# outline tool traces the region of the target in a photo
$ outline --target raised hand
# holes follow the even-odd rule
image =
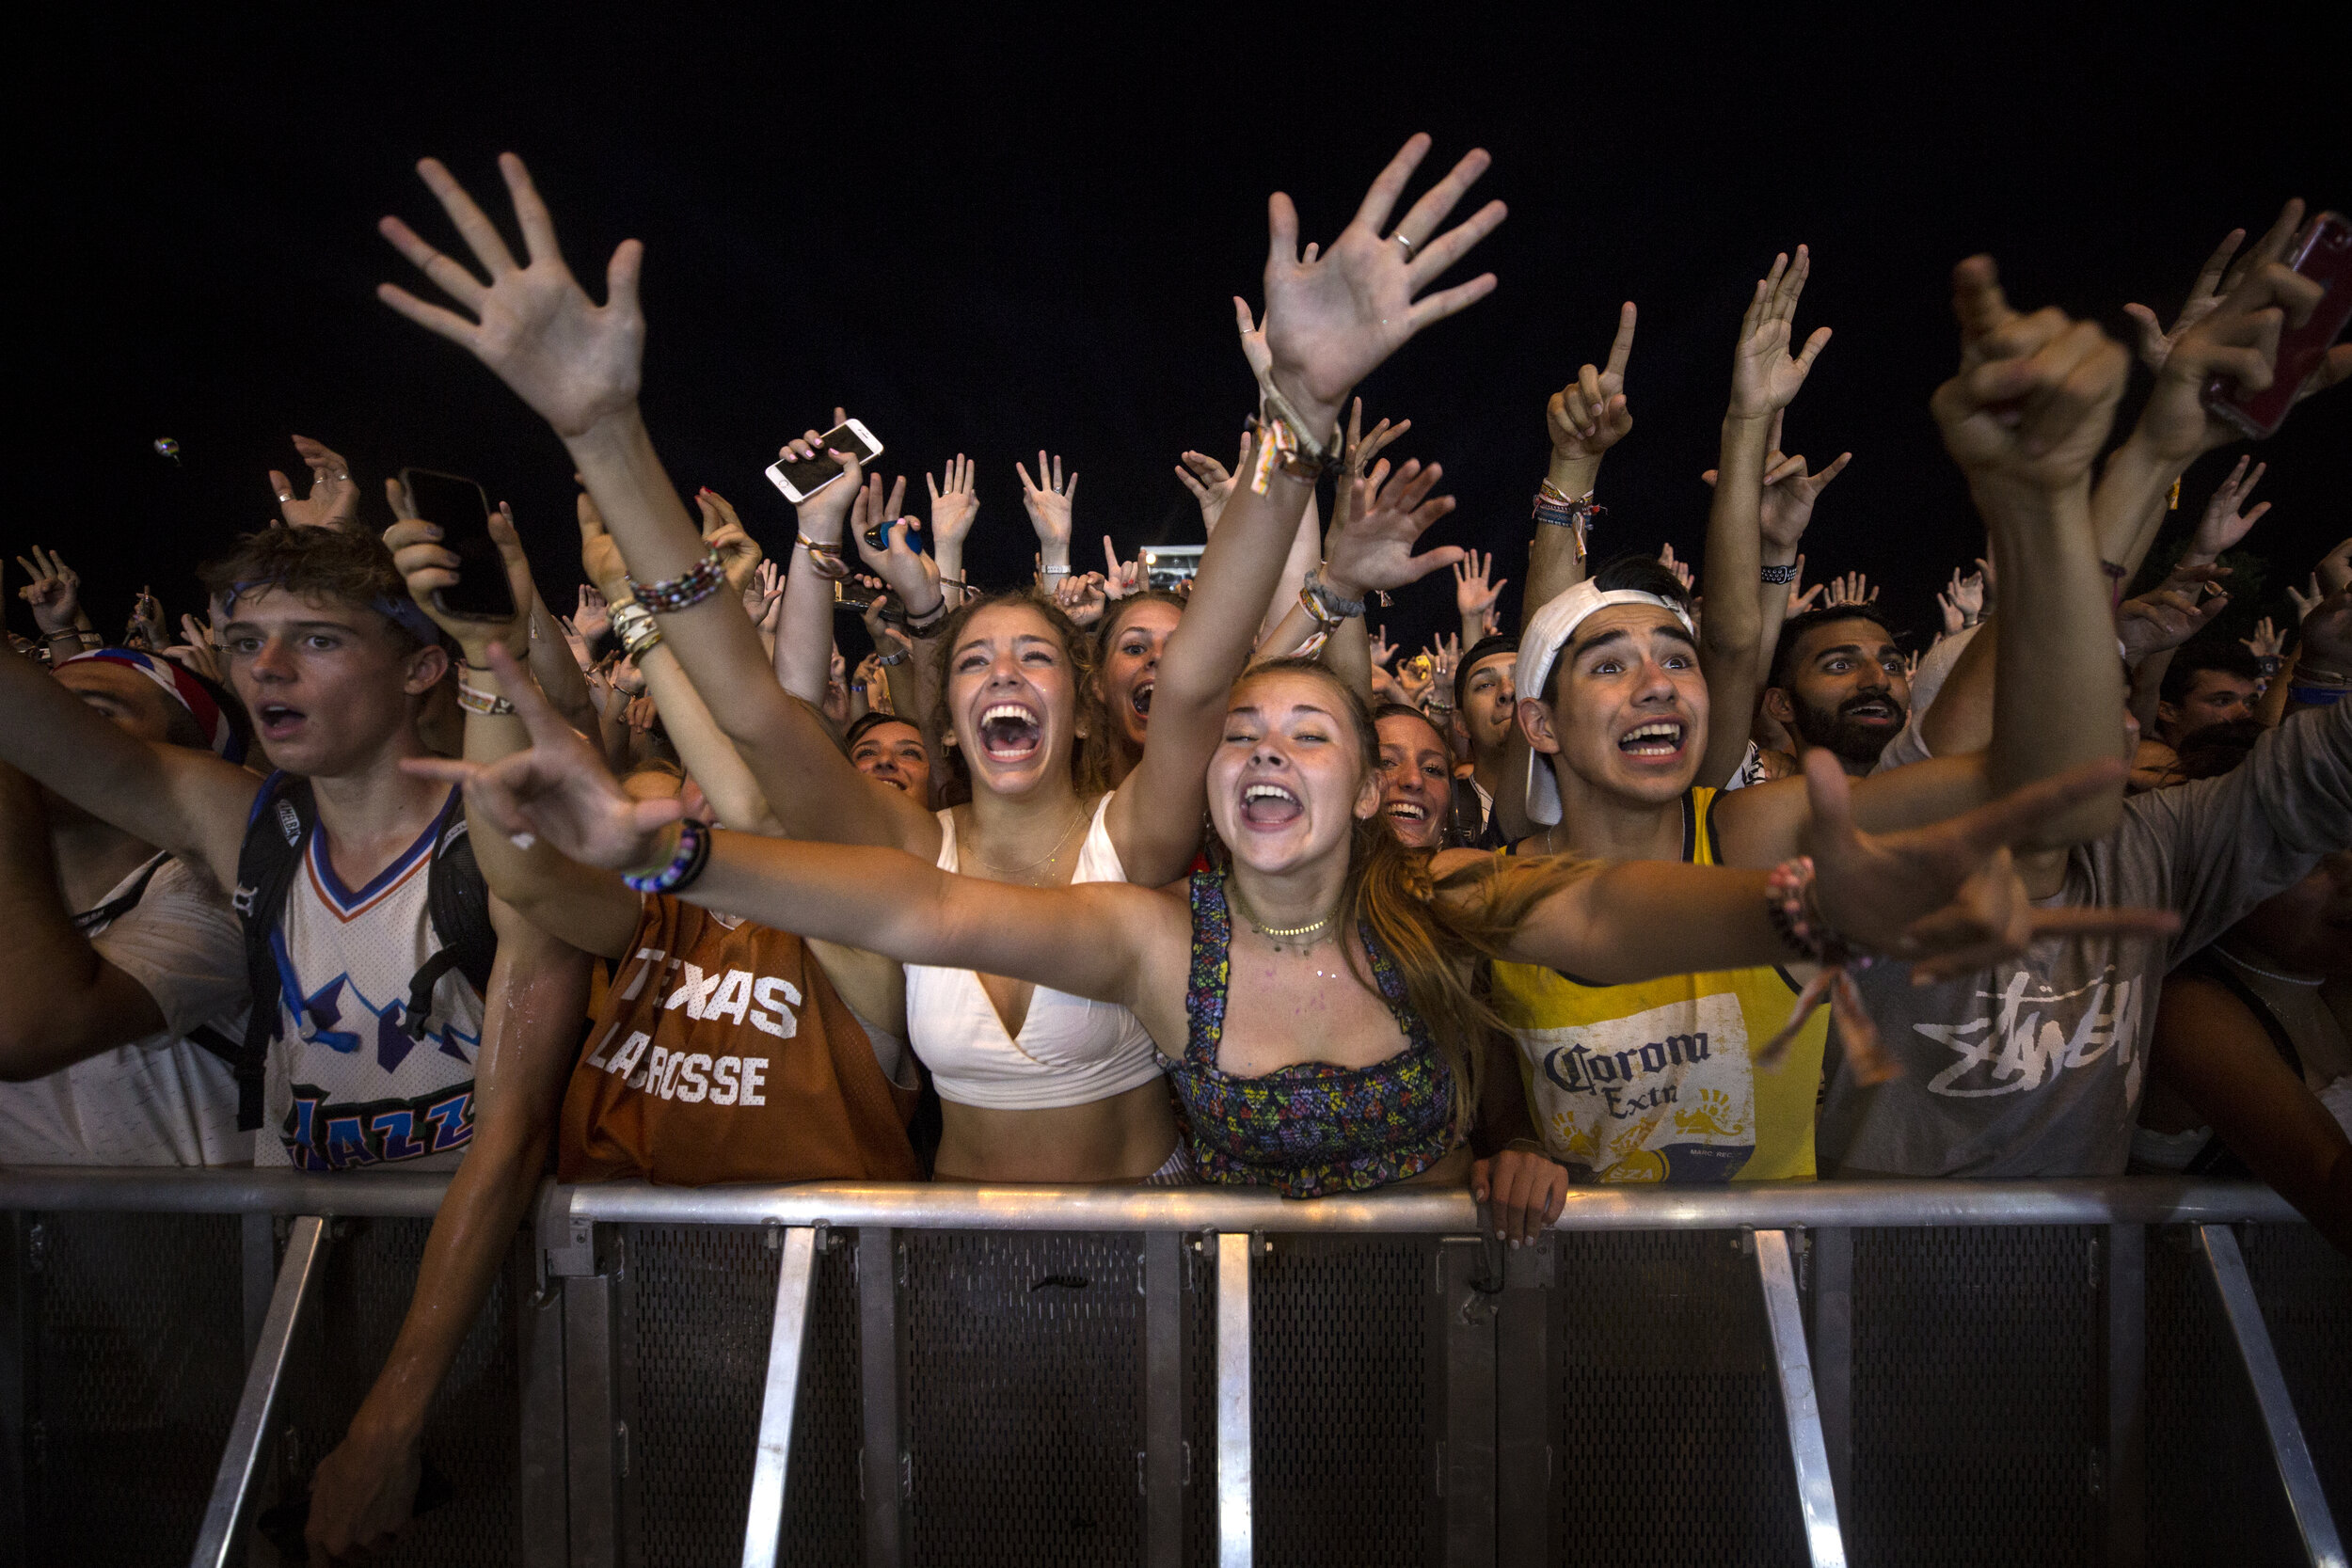
[[[2049,936],[2088,934],[2162,935],[2179,927],[2172,911],[2090,907],[2040,909],[2030,900],[2007,847],[2031,835],[2069,806],[2121,787],[2126,769],[2121,759],[2106,759],[2031,784],[1961,816],[1925,828],[1883,834],[1862,833],[1851,817],[1851,782],[1825,751],[1815,749],[1804,760],[1812,814],[1805,837],[1817,869],[1816,893],[1821,913],[1835,929],[1871,948],[1913,963],[1915,978],[1929,982],[1963,974],[2021,953],[2032,942]]]
[[[1385,635],[1385,624],[1372,630],[1369,641],[1371,660],[1375,669],[1384,670],[1395,657],[1398,649],[1388,641]]]
[[[1634,340],[1638,312],[1633,301],[1622,304],[1618,327],[1604,369],[1588,363],[1581,367],[1576,379],[1548,400],[1547,424],[1555,460],[1596,460],[1630,432],[1633,422],[1625,392],[1626,370]]]
[[[1412,548],[1425,531],[1456,507],[1454,499],[1430,494],[1442,476],[1442,466],[1408,460],[1391,474],[1385,459],[1377,463],[1368,477],[1350,480],[1348,515],[1343,524],[1336,522],[1327,543],[1323,580],[1343,598],[1360,600],[1369,593],[1399,589],[1464,558],[1467,552],[1458,546],[1441,546],[1416,557]]]
[[[80,607],[78,595],[80,581],[78,575],[65,562],[60,553],[33,545],[30,557],[17,557],[29,580],[19,592],[20,595],[31,608],[39,628],[45,637],[74,630]]]
[[[1454,679],[1462,653],[1462,642],[1458,634],[1442,634],[1424,651],[1432,671],[1430,689],[1442,695],[1446,705],[1451,705]]]
[[[1947,592],[1939,592],[1936,595],[1942,621],[1942,636],[1953,636],[1965,629],[1968,623],[1963,613]]]
[[[1482,557],[1478,551],[1471,550],[1452,569],[1455,584],[1455,600],[1458,616],[1467,622],[1472,616],[1484,617],[1493,610],[1508,578],[1488,579],[1494,563],[1491,551]]]
[[[2281,661],[2287,645],[2284,631],[2276,626],[2271,617],[2265,616],[2257,621],[2252,636],[2239,640],[2258,660],[2271,661],[2267,667],[2275,671],[2278,661]]]
[[[2154,310],[2139,303],[2127,304],[2122,308],[2139,327],[2139,358],[2153,372],[2162,371],[2175,342],[2216,307],[2236,279],[2224,280],[2233,256],[2246,238],[2246,230],[2241,228],[2232,230],[2201,267],[2179,316],[2168,332]]]
[[[1810,471],[1803,454],[1784,454],[1781,449],[1783,413],[1775,412],[1768,441],[1758,518],[1759,533],[1764,542],[1784,551],[1794,550],[1801,542],[1820,494],[1850,465],[1853,454],[1847,451],[1820,472]],[[1719,479],[1718,469],[1710,468],[1701,474],[1702,481],[1712,488]]]
[[[758,562],[752,585],[744,590],[745,609],[753,617],[772,655],[772,643],[780,629],[783,612],[784,578],[772,560],[763,560]]]
[[[764,558],[764,551],[744,529],[734,508],[724,498],[707,488],[699,489],[694,499],[701,514],[700,530],[704,543],[720,556],[729,586],[739,592],[745,590]],[[905,481],[901,478],[898,489],[902,495]]]
[[[611,628],[610,607],[603,594],[594,584],[584,583],[579,588],[576,610],[571,624],[585,643],[593,643]]]
[[[1412,206],[1389,236],[1380,231],[1431,144],[1426,134],[1414,135],[1374,181],[1353,218],[1327,250],[1298,250],[1298,215],[1288,196],[1279,192],[1268,198],[1269,248],[1263,277],[1266,345],[1272,358],[1266,378],[1311,428],[1297,433],[1318,446],[1331,435],[1348,392],[1415,334],[1491,293],[1496,281],[1491,273],[1415,299],[1504,219],[1506,208],[1495,200],[1452,230],[1439,233],[1439,227],[1491,161],[1483,150],[1473,150]]]
[[[1963,261],[1954,269],[1953,302],[1962,335],[1962,367],[1931,399],[1947,450],[1974,483],[2000,483],[2047,493],[2084,484],[2106,436],[2128,373],[2129,356],[2092,322],[2074,322],[2053,307],[2022,315],[2006,302],[1992,257],[1979,255]]]
[[[146,585],[135,597],[126,628],[125,645],[133,648],[158,652],[169,644],[170,637],[162,605]]]
[[[2305,320],[2326,293],[2323,284],[2296,273],[2280,260],[2302,222],[2303,202],[2288,200],[2271,229],[2250,246],[2223,279],[2222,298],[2174,339],[2135,433],[2162,459],[2177,465],[2243,437],[2234,425],[2204,409],[2203,390],[2214,375],[2225,376],[2249,390],[2265,389],[2275,377],[2279,336],[2285,322]],[[2297,390],[2298,402],[2352,375],[2352,342],[2331,347]]]
[[[1180,465],[1174,470],[1179,480],[1193,496],[1201,512],[1205,537],[1213,535],[1240,472],[1248,466],[1252,436],[1246,429],[1241,436],[1240,453],[1232,469],[1229,471],[1224,465],[1203,453],[1188,451],[1182,453]]]
[[[1267,345],[1264,324],[1253,321],[1252,313],[1246,300],[1237,294],[1233,299],[1236,322],[1246,363],[1262,389],[1268,386],[1268,376],[1272,364],[1272,354]]]
[[[927,472],[925,477],[930,499],[930,528],[934,548],[960,547],[968,537],[979,508],[976,491],[975,464],[960,452],[944,468],[940,478],[934,479]]]
[[[1809,250],[1800,245],[1792,265],[1787,255],[1777,255],[1766,277],[1759,280],[1743,318],[1735,355],[1730,413],[1735,418],[1758,419],[1787,407],[1794,399],[1833,333],[1829,327],[1816,328],[1794,357],[1788,353],[1793,339],[1793,315],[1809,273]]]
[[[1808,588],[1802,586],[1805,558],[1801,552],[1794,562],[1795,573],[1788,586],[1788,594],[1786,616],[1790,617],[1804,613],[1824,595],[1826,585],[1818,583]]]
[[[1983,569],[1963,578],[1955,567],[1951,588],[1952,599],[1966,618],[1967,625],[1975,625],[1983,618],[1986,594],[1986,577]]]
[[[421,160],[418,169],[488,277],[486,286],[471,269],[430,245],[398,217],[386,216],[378,226],[385,237],[461,308],[455,310],[424,302],[394,284],[379,285],[378,298],[410,320],[467,348],[566,438],[583,435],[606,418],[634,408],[640,384],[645,328],[637,291],[644,250],[636,239],[622,241],[607,266],[605,305],[592,302],[564,261],[548,213],[519,157],[508,152],[499,159],[530,261],[518,266],[496,227],[437,159]]]
[[[914,548],[909,539],[917,520],[901,515],[887,523],[883,548],[878,550],[866,539],[868,529],[896,514],[896,503],[903,499],[904,482],[902,478],[885,504],[879,474],[858,492],[850,520],[850,539],[867,566],[885,579],[910,617],[922,622],[944,607],[937,564],[931,556]]]
[[[1113,536],[1106,534],[1102,537],[1106,568],[1104,577],[1105,598],[1114,601],[1141,592],[1145,586],[1141,557],[1122,562],[1118,555]]]
[[[2197,560],[2210,562],[2235,546],[2271,506],[2267,500],[2245,511],[2243,504],[2265,473],[2267,464],[2253,464],[2249,472],[2250,454],[2241,457],[2228,477],[2209,499],[2187,552]]]
[[[2213,622],[2227,607],[2231,599],[2225,592],[2204,593],[2206,584],[2217,585],[2228,570],[2212,566],[2179,567],[2153,591],[2123,601],[2116,610],[2116,631],[2126,663],[2136,666],[2152,655],[2182,645]]]
[[[1857,570],[1828,579],[1826,604],[1830,607],[1862,606],[1875,602],[1880,591],[1867,583],[1867,575]]]
[[[1078,476],[1073,469],[1064,481],[1060,456],[1051,457],[1041,449],[1038,479],[1032,480],[1025,465],[1015,462],[1023,487],[1024,504],[1042,550],[1050,559],[1057,549],[1065,562],[1072,537],[1072,513]]]
[[[184,641],[163,649],[166,656],[217,683],[226,684],[226,675],[212,629],[205,621],[192,614],[183,614],[181,621]]]
[[[848,688],[845,658],[836,646],[830,656],[827,688],[822,711],[836,726],[845,726],[849,721],[850,694]]]
[[[667,827],[683,814],[675,796],[639,801],[627,795],[588,742],[557,714],[520,663],[495,642],[487,650],[488,662],[529,732],[532,745],[489,765],[433,757],[405,759],[400,766],[413,776],[463,785],[469,810],[525,849],[543,837],[570,859],[620,871],[655,864]]]
[[[1053,601],[1082,629],[1091,629],[1100,623],[1110,598],[1108,580],[1102,572],[1089,572],[1060,577],[1053,587]]]
[[[292,482],[281,471],[270,469],[268,477],[283,520],[288,527],[350,528],[356,525],[359,493],[345,459],[320,442],[297,434],[291,436],[298,454],[310,472],[310,484],[307,496],[295,497]]]
[[[485,648],[495,642],[529,656],[532,610],[535,597],[531,571],[508,504],[501,502],[488,520],[488,531],[500,553],[516,610],[512,620],[504,623],[450,615],[437,607],[437,591],[457,585],[462,562],[456,553],[438,544],[444,533],[439,525],[417,518],[405,488],[395,479],[386,481],[387,494],[398,519],[382,538],[416,603],[465,653],[467,662],[479,666]]]
[[[2324,597],[2312,602],[2304,609],[2298,630],[2300,643],[2295,673],[2296,685],[2352,686],[2352,584],[2339,584]]]
[[[1694,575],[1690,564],[1677,559],[1670,543],[1661,546],[1660,561],[1676,578],[1687,593],[1693,587]]]

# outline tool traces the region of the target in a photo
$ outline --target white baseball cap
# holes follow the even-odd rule
[[[1555,658],[1580,624],[1597,611],[1613,605],[1645,604],[1668,610],[1693,638],[1696,631],[1686,608],[1665,597],[1636,590],[1602,590],[1587,579],[1544,604],[1530,620],[1521,636],[1513,686],[1519,700],[1541,698]],[[1561,805],[1556,783],[1545,753],[1531,750],[1524,799],[1528,820],[1549,826],[1561,820]]]

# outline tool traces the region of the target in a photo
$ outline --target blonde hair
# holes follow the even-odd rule
[[[1446,1063],[1454,1089],[1454,1136],[1466,1141],[1474,1123],[1488,1050],[1508,1029],[1487,1001],[1486,962],[1496,958],[1542,899],[1597,869],[1598,863],[1511,859],[1498,852],[1438,879],[1430,870],[1436,850],[1407,847],[1376,816],[1354,821],[1343,907],[1349,928],[1367,927],[1404,979],[1406,1007],[1424,1023]],[[1356,731],[1361,766],[1368,774],[1377,759],[1377,733],[1369,710],[1351,686],[1319,661],[1287,657],[1252,667],[1235,688],[1265,677],[1295,673],[1318,679],[1339,695],[1341,711]],[[1362,970],[1355,942],[1341,943],[1351,974],[1375,992],[1378,989]]]

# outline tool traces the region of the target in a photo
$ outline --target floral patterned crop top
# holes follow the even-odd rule
[[[1221,875],[1200,870],[1191,879],[1192,944],[1186,1007],[1189,1025],[1183,1061],[1161,1058],[1188,1115],[1192,1160],[1202,1178],[1219,1183],[1271,1186],[1287,1197],[1310,1197],[1375,1188],[1406,1180],[1435,1164],[1453,1148],[1454,1082],[1447,1064],[1422,1021],[1406,1007],[1405,981],[1366,927],[1360,927],[1377,990],[1410,1043],[1396,1054],[1369,1068],[1350,1069],[1317,1063],[1297,1064],[1256,1078],[1233,1077],[1216,1065],[1229,987],[1232,920]]]

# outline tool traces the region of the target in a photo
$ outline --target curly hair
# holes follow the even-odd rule
[[[296,595],[332,599],[370,610],[382,618],[397,636],[419,647],[427,644],[416,628],[424,618],[397,612],[414,603],[388,547],[374,535],[354,530],[304,527],[275,527],[241,536],[230,553],[202,564],[198,571],[209,598],[216,602],[260,587],[277,588]]]
[[[1095,690],[1096,643],[1063,610],[1031,588],[1020,588],[969,599],[950,613],[932,636],[948,662],[971,620],[983,610],[1010,607],[1033,611],[1049,626],[1068,662],[1075,699],[1073,733],[1070,762],[1072,782],[1081,799],[1096,798],[1109,788],[1109,720]],[[950,673],[943,664],[931,713],[932,732],[941,737],[940,784],[935,795],[943,805],[961,804],[971,800],[971,771],[956,736],[948,701]]]

